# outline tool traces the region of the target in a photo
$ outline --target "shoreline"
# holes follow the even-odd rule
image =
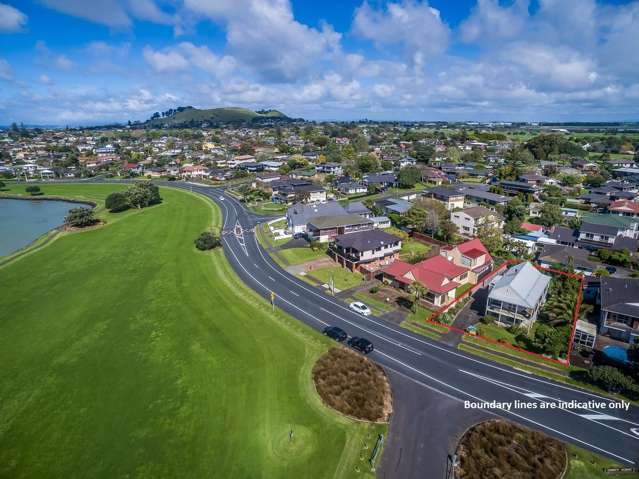
[[[89,200],[83,200],[75,198],[69,198],[58,196],[46,195],[32,196],[13,194],[6,194],[0,191],[0,199],[12,199],[16,200],[39,201],[43,200],[46,201],[51,201],[66,202],[78,204],[85,204],[94,208],[98,206],[97,203]]]

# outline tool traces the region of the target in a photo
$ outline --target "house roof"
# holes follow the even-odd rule
[[[313,218],[323,216],[334,216],[346,214],[346,211],[342,205],[335,201],[329,201],[329,202],[317,204],[295,204],[287,209],[287,217],[293,226],[298,226],[305,225]]]
[[[424,191],[424,194],[428,195],[430,194],[441,197],[446,198],[457,197],[464,196],[464,193],[460,192],[459,190],[454,188],[448,187],[438,186],[440,187],[435,187],[429,188]]]
[[[585,222],[581,224],[580,233],[590,233],[600,235],[616,236],[619,230],[616,226],[612,226],[600,224],[594,224]]]
[[[361,252],[373,250],[385,245],[395,244],[401,241],[401,238],[383,231],[377,230],[370,230],[336,236],[335,243],[342,248],[350,248]]]
[[[358,201],[347,204],[345,210],[350,214],[370,214],[371,212],[361,201]]]
[[[601,308],[610,311],[634,317],[639,318],[639,280],[635,279],[630,279],[610,277],[602,277],[600,293],[601,295]]]
[[[491,210],[487,208],[480,206],[473,207],[468,207],[460,211],[475,219],[486,217],[491,215],[496,216],[497,214]]]
[[[529,308],[535,308],[542,298],[547,287],[550,282],[550,278],[540,272],[529,262],[524,262],[510,268],[501,276],[494,285],[489,294],[489,298],[514,304]]]
[[[490,255],[487,249],[483,244],[480,239],[476,238],[475,239],[467,241],[456,246],[459,251],[464,255],[470,257],[469,255],[471,251],[478,251],[484,254],[487,254],[490,259]]]
[[[564,265],[564,266],[568,264],[570,258],[572,258],[574,266],[579,268],[592,270],[596,269],[596,264],[588,259],[590,253],[586,250],[563,245],[547,244],[543,246],[539,256],[539,260],[549,263],[554,263]]]
[[[625,200],[617,200],[610,204],[608,208],[615,211],[629,212],[639,214],[639,203],[633,201]]]
[[[320,230],[325,229],[356,225],[372,224],[372,221],[369,220],[358,215],[348,214],[342,214],[344,215],[330,216],[320,216],[309,220],[308,224]]]
[[[456,288],[461,285],[452,279],[468,271],[468,269],[454,264],[453,262],[442,256],[437,255],[422,261],[414,265],[400,261],[396,261],[384,269],[383,272],[406,284],[411,284],[413,280],[419,282],[429,290],[438,293],[446,293]]]
[[[541,231],[543,230],[543,226],[535,224],[524,222],[519,226],[523,229],[530,232]]]

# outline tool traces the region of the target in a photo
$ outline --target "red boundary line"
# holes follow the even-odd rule
[[[563,275],[579,281],[579,289],[575,309],[573,313],[573,322],[570,335],[566,360],[561,360],[547,357],[542,354],[533,352],[511,344],[505,343],[480,335],[473,335],[462,329],[446,324],[434,321],[434,319],[445,312],[452,307],[460,300],[471,295],[478,289],[484,286],[488,280],[510,265],[521,263],[521,260],[507,260],[478,283],[448,304],[431,314],[425,321],[431,324],[444,327],[450,330],[458,332],[465,336],[469,336],[510,349],[528,354],[532,356],[538,357],[546,361],[564,365],[570,365],[570,358],[573,347],[573,343],[577,320],[579,315],[583,294],[584,277],[575,273],[570,273],[551,268],[543,268],[536,264],[532,265],[540,271]]]

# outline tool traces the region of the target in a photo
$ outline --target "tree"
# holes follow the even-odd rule
[[[221,241],[219,237],[215,234],[211,232],[203,232],[195,241],[196,248],[202,251],[209,250],[216,248],[221,246]]]
[[[418,144],[414,147],[413,156],[418,162],[429,164],[433,157],[434,157],[435,151],[434,147],[430,145]]]
[[[523,222],[527,215],[526,207],[523,204],[519,198],[515,197],[507,204],[504,210],[504,215],[507,222],[512,221],[517,222],[519,225]]]
[[[493,224],[485,222],[480,225],[477,231],[477,236],[485,247],[489,250],[490,253],[494,255],[503,249],[503,234],[501,230]]]
[[[639,390],[638,386],[630,377],[625,375],[617,368],[610,366],[593,366],[588,373],[588,380],[609,392],[616,392],[625,394],[631,397],[637,397]]]
[[[149,182],[139,182],[129,189],[125,193],[131,207],[136,208],[142,208],[156,204],[161,203],[161,198],[159,194],[159,188],[155,185]]]
[[[362,174],[367,173],[375,171],[379,169],[379,164],[378,160],[376,156],[371,154],[367,154],[357,158],[356,163],[358,169]]]
[[[64,221],[67,226],[78,228],[82,228],[90,226],[96,224],[98,220],[94,216],[93,208],[81,207],[71,209],[66,216]]]
[[[129,200],[126,194],[121,192],[114,192],[107,196],[105,200],[105,206],[109,211],[114,213],[124,211],[130,208]]]
[[[560,206],[554,204],[548,203],[544,203],[542,206],[539,219],[541,224],[548,227],[561,224],[563,218]]]
[[[25,191],[28,193],[30,193],[30,195],[35,196],[43,194],[39,186],[32,185],[25,187]]]
[[[606,277],[610,276],[610,274],[605,268],[601,267],[597,268],[596,268],[593,273],[595,277]]]
[[[6,184],[2,181],[0,181],[0,190],[4,190],[6,186]]]
[[[440,222],[435,235],[437,238],[443,241],[450,242],[456,238],[458,234],[458,227],[448,218],[443,218]]]
[[[413,188],[421,179],[421,173],[419,169],[413,166],[408,166],[400,170],[398,176],[398,182],[401,188]]]
[[[411,306],[412,312],[416,312],[420,300],[426,297],[428,290],[425,286],[420,283],[416,281],[412,283],[410,287],[410,291],[413,296],[413,301]]]

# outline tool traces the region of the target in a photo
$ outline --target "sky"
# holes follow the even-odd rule
[[[85,125],[144,120],[156,111],[189,105],[201,108],[240,106],[254,109],[277,108],[290,116],[316,120],[573,121],[639,121],[639,0],[338,0],[0,0],[0,124]]]

